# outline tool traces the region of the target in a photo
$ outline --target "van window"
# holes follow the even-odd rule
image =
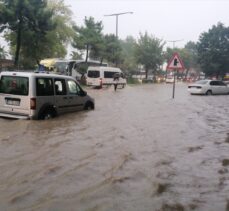
[[[69,94],[75,94],[73,95],[79,94],[81,90],[79,86],[77,85],[75,81],[70,80],[66,83],[68,83]]]
[[[2,75],[0,82],[0,93],[9,94],[18,95],[22,95],[27,96],[28,94],[28,84],[29,79],[27,77],[3,76]]]
[[[56,95],[66,95],[66,89],[65,80],[63,79],[55,79],[55,83],[54,81],[55,87],[55,91]]]
[[[87,76],[91,78],[99,78],[100,76],[100,72],[95,70],[90,70],[89,72],[88,70]]]
[[[51,78],[36,78],[36,95],[39,96],[49,96],[54,95],[53,82]]]
[[[118,72],[104,71],[104,78],[113,78],[114,74],[118,73]]]

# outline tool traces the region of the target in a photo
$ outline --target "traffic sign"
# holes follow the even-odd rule
[[[184,70],[185,68],[185,67],[182,60],[181,59],[178,53],[174,53],[172,57],[169,61],[166,69],[169,70]]]

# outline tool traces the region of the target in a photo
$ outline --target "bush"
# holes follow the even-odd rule
[[[127,79],[127,83],[130,84],[140,84],[141,83],[138,79],[134,78],[130,78],[132,77],[128,78]]]

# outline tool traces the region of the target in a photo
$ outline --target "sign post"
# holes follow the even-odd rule
[[[182,71],[185,69],[183,62],[180,57],[178,53],[174,53],[172,57],[169,61],[166,69],[169,70],[173,71],[174,73],[173,72],[174,76],[173,87],[173,91],[172,98],[176,97],[175,96],[175,86],[176,76],[179,70]]]

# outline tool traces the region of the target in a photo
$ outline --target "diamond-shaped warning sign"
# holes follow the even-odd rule
[[[168,63],[167,68],[165,69],[170,70],[184,70],[185,68],[185,67],[182,60],[181,59],[178,53],[174,53],[172,57]]]

